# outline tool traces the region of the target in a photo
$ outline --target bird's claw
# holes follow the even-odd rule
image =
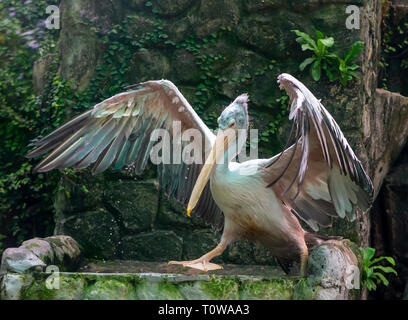
[[[203,260],[197,259],[199,260],[187,261],[169,261],[168,264],[176,264],[184,266],[182,267],[187,267],[200,270],[206,272],[210,271],[215,270],[223,269],[223,267],[205,260]]]

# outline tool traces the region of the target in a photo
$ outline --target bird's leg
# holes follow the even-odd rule
[[[306,272],[308,256],[308,249],[306,245],[305,243],[301,250],[300,268],[300,276],[304,276]]]
[[[222,242],[217,245],[218,246],[209,252],[205,254],[201,257],[197,259],[190,261],[170,261],[169,264],[180,264],[184,266],[182,267],[188,267],[197,269],[205,271],[205,272],[213,270],[222,269],[222,266],[212,263],[210,263],[210,260],[217,256],[221,255],[225,250],[227,246],[226,243]]]

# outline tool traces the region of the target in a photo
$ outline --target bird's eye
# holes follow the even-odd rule
[[[236,120],[232,121],[229,125],[230,128],[234,126],[235,125],[235,121]]]

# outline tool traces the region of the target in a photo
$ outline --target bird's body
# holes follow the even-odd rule
[[[170,262],[204,270],[213,270],[221,267],[209,262],[212,258],[221,254],[231,242],[245,239],[261,243],[270,250],[284,266],[300,261],[300,271],[304,272],[309,249],[321,242],[320,237],[304,230],[297,217],[303,219],[314,231],[320,226],[329,227],[334,216],[354,220],[356,207],[365,210],[371,205],[372,189],[371,182],[334,120],[323,106],[301,82],[286,73],[278,77],[282,88],[286,89],[292,103],[289,118],[295,120],[289,140],[295,138],[293,145],[270,159],[257,159],[238,163],[233,161],[245,144],[249,121],[247,109],[248,96],[244,94],[238,97],[222,113],[218,120],[219,130],[215,136],[202,121],[175,86],[169,80],[150,81],[132,87],[130,91],[117,95],[102,102],[37,142],[37,148],[27,156],[32,157],[54,150],[36,167],[40,171],[69,167],[84,168],[95,162],[93,172],[100,172],[110,167],[117,169],[132,164],[139,173],[144,169],[149,155],[155,152],[153,137],[155,129],[165,129],[169,132],[157,145],[164,145],[170,141],[180,141],[179,146],[193,146],[195,162],[176,163],[173,152],[177,146],[170,143],[168,153],[163,149],[161,156],[168,154],[169,163],[159,163],[159,183],[168,196],[173,196],[187,207],[187,214],[193,213],[223,232],[220,243],[214,250],[193,261],[174,261]],[[194,139],[189,135],[192,128],[195,133]],[[203,165],[197,158],[205,160]]]
[[[287,233],[290,229],[287,218],[287,210],[277,198],[273,190],[269,188],[263,179],[259,168],[261,160],[251,160],[243,163],[231,162],[229,168],[222,165],[216,168],[215,172],[210,182],[213,198],[224,214],[225,219],[224,226],[224,232],[229,233],[233,233],[234,240],[244,239],[265,242],[274,238],[278,241],[283,238],[282,235]],[[257,167],[257,172],[252,175],[241,175],[240,170],[244,167]],[[298,223],[297,218],[293,219]],[[259,235],[263,235],[262,240]],[[278,242],[276,245],[281,246]]]
[[[289,261],[294,262],[299,262],[299,258],[306,245],[304,237],[305,232],[295,215],[282,203],[271,188],[267,188],[267,184],[263,178],[263,170],[269,159],[256,159],[241,163],[231,162],[227,165],[218,165],[210,181],[212,195],[219,208],[224,212],[224,227],[221,241],[228,245],[237,240],[248,240],[259,243],[268,249],[281,263],[286,265]],[[242,171],[254,171],[256,174],[242,175]]]

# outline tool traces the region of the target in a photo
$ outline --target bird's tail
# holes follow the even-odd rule
[[[325,241],[332,240],[341,240],[344,238],[340,236],[328,236],[316,234],[308,232],[306,232],[305,235],[305,241],[309,251],[310,252],[318,246]]]

